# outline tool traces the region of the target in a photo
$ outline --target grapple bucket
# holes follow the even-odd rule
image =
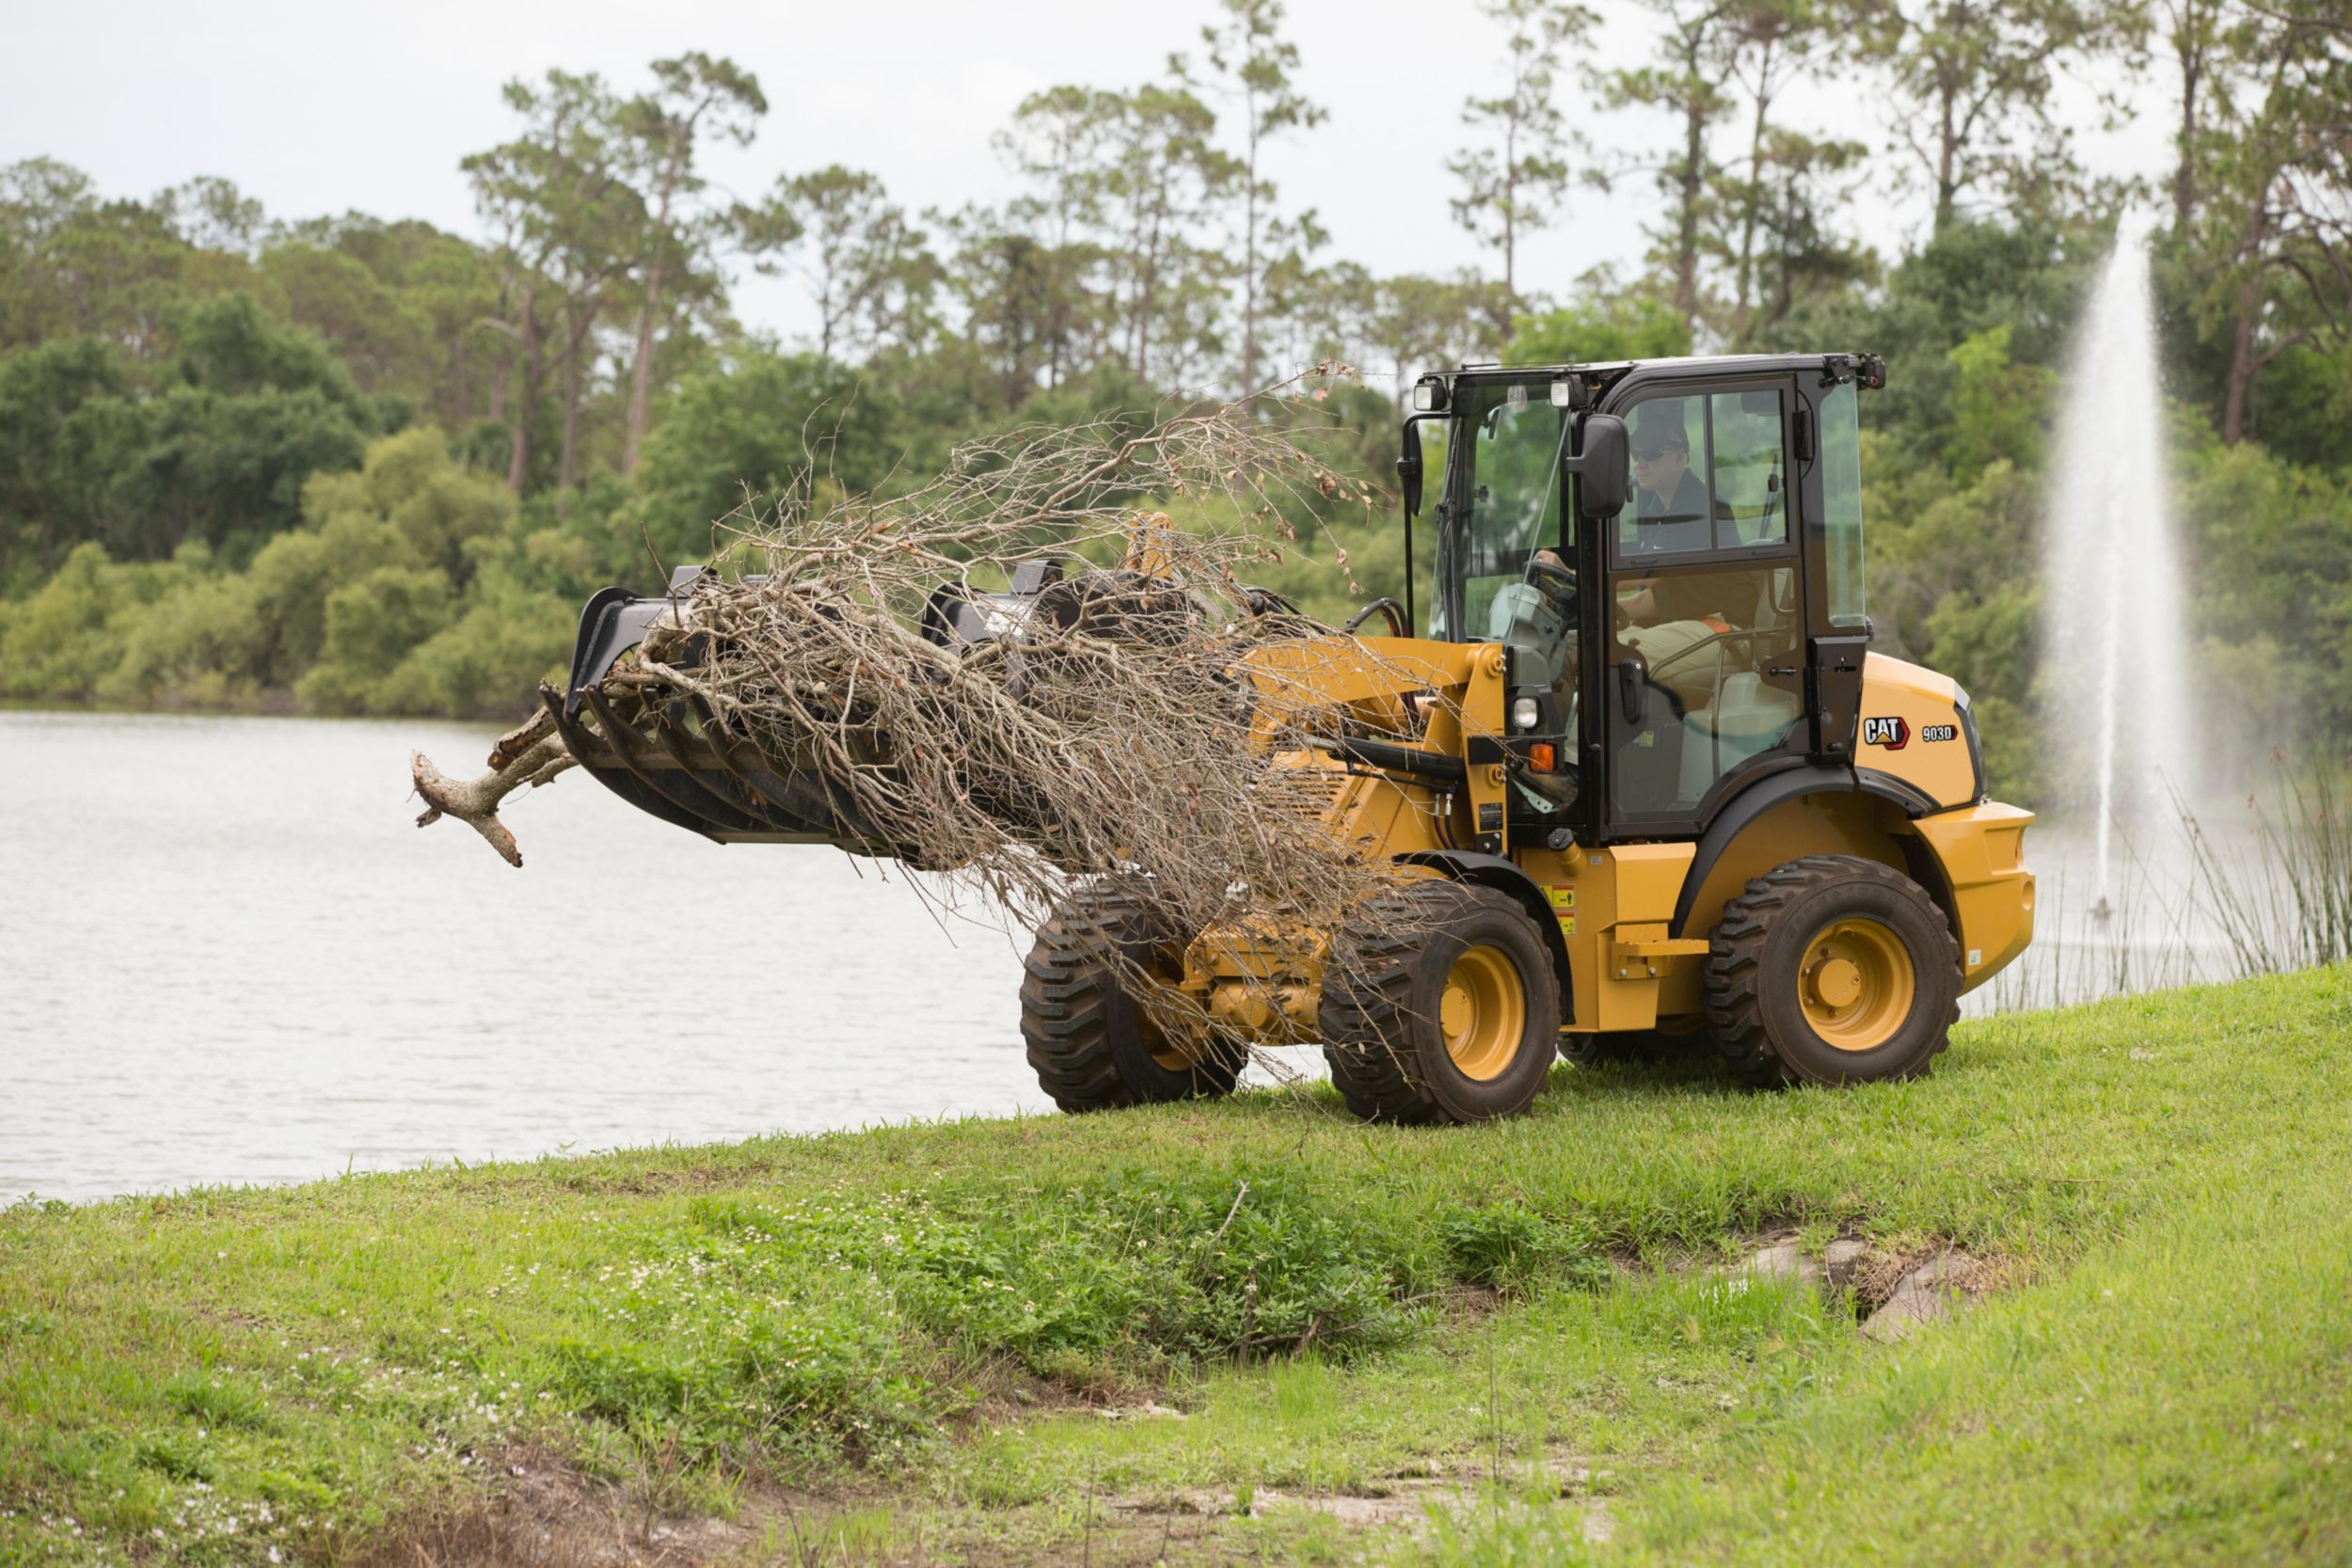
[[[619,661],[707,578],[703,566],[680,566],[663,596],[641,596],[616,587],[602,589],[583,608],[565,691],[543,688],[542,698],[577,763],[626,800],[649,814],[721,842],[833,843],[856,852],[929,864],[916,847],[891,842],[818,768],[809,748],[731,727],[694,694],[607,680]],[[1089,571],[1065,580],[1058,564],[1032,561],[1017,567],[1007,594],[979,594],[964,584],[946,584],[930,595],[916,628],[925,640],[945,648],[968,648],[1001,638],[1022,641],[1032,625],[1117,627],[1120,636],[1162,638],[1197,612],[1183,594],[1132,570]],[[1017,816],[1025,805],[1017,794],[997,803]],[[887,736],[870,736],[886,752]]]
[[[675,601],[607,588],[594,596],[583,610],[565,691],[542,687],[542,700],[578,764],[612,792],[647,814],[723,843],[833,843],[864,854],[891,855],[898,852],[803,758],[781,754],[728,729],[699,698],[688,692],[658,700],[607,695],[603,679]],[[690,588],[692,569],[682,569],[673,592]]]

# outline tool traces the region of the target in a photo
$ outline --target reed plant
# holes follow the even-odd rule
[[[2246,977],[2338,962],[2352,955],[2352,825],[2345,821],[2343,788],[2332,769],[2319,768],[2298,772],[2283,753],[2274,752],[2273,800],[2267,804],[2249,794],[2253,855],[2232,857],[2217,847],[2185,804],[2178,809],[2189,847],[2194,889],[2211,909],[2230,949],[2233,975]]]
[[[1980,1011],[2015,1012],[2319,967],[2352,958],[2352,830],[2344,784],[2336,770],[2274,753],[2270,788],[2247,794],[2242,822],[2198,811],[2175,789],[2171,798],[2178,836],[2146,844],[2114,823],[2121,853],[2113,890],[2090,889],[2090,902],[2061,869],[2038,889],[2037,942],[2026,957],[1986,987]]]

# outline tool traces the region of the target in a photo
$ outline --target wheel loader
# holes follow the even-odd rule
[[[1958,998],[2016,958],[2032,938],[2034,879],[2022,856],[2029,812],[1990,800],[1970,699],[1950,678],[1873,651],[1864,592],[1860,400],[1885,380],[1878,356],[1833,353],[1520,367],[1468,366],[1414,384],[1399,459],[1407,566],[1403,601],[1380,600],[1349,626],[1262,643],[1243,659],[1268,762],[1353,853],[1390,858],[1405,874],[1333,929],[1162,930],[1144,903],[1109,883],[1083,886],[1040,929],[1020,992],[1021,1030],[1042,1087],[1067,1111],[1230,1092],[1241,1065],[1234,1052],[1181,1039],[1130,991],[1143,983],[1184,991],[1235,1039],[1321,1046],[1345,1104],[1368,1120],[1462,1123],[1518,1113],[1540,1091],[1552,1063],[1710,1047],[1754,1085],[1845,1085],[1926,1073],[1957,1017]],[[640,808],[718,840],[871,843],[823,792],[704,736],[615,715],[596,684],[666,604],[608,588],[584,611],[568,691],[549,707],[580,765]],[[1025,613],[1073,585],[1044,567],[1016,573],[1009,594],[935,596],[923,633],[946,643],[1015,634]],[[1375,611],[1388,617],[1386,636],[1354,632]]]

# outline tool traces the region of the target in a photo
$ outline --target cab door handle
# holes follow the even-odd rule
[[[1616,664],[1621,708],[1629,722],[1639,723],[1644,719],[1645,692],[1647,685],[1645,662],[1640,655],[1633,655]]]

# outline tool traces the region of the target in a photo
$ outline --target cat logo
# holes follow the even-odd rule
[[[1909,730],[1905,720],[1900,717],[1866,717],[1863,721],[1863,739],[1865,744],[1881,746],[1889,751],[1900,751],[1908,744]]]

